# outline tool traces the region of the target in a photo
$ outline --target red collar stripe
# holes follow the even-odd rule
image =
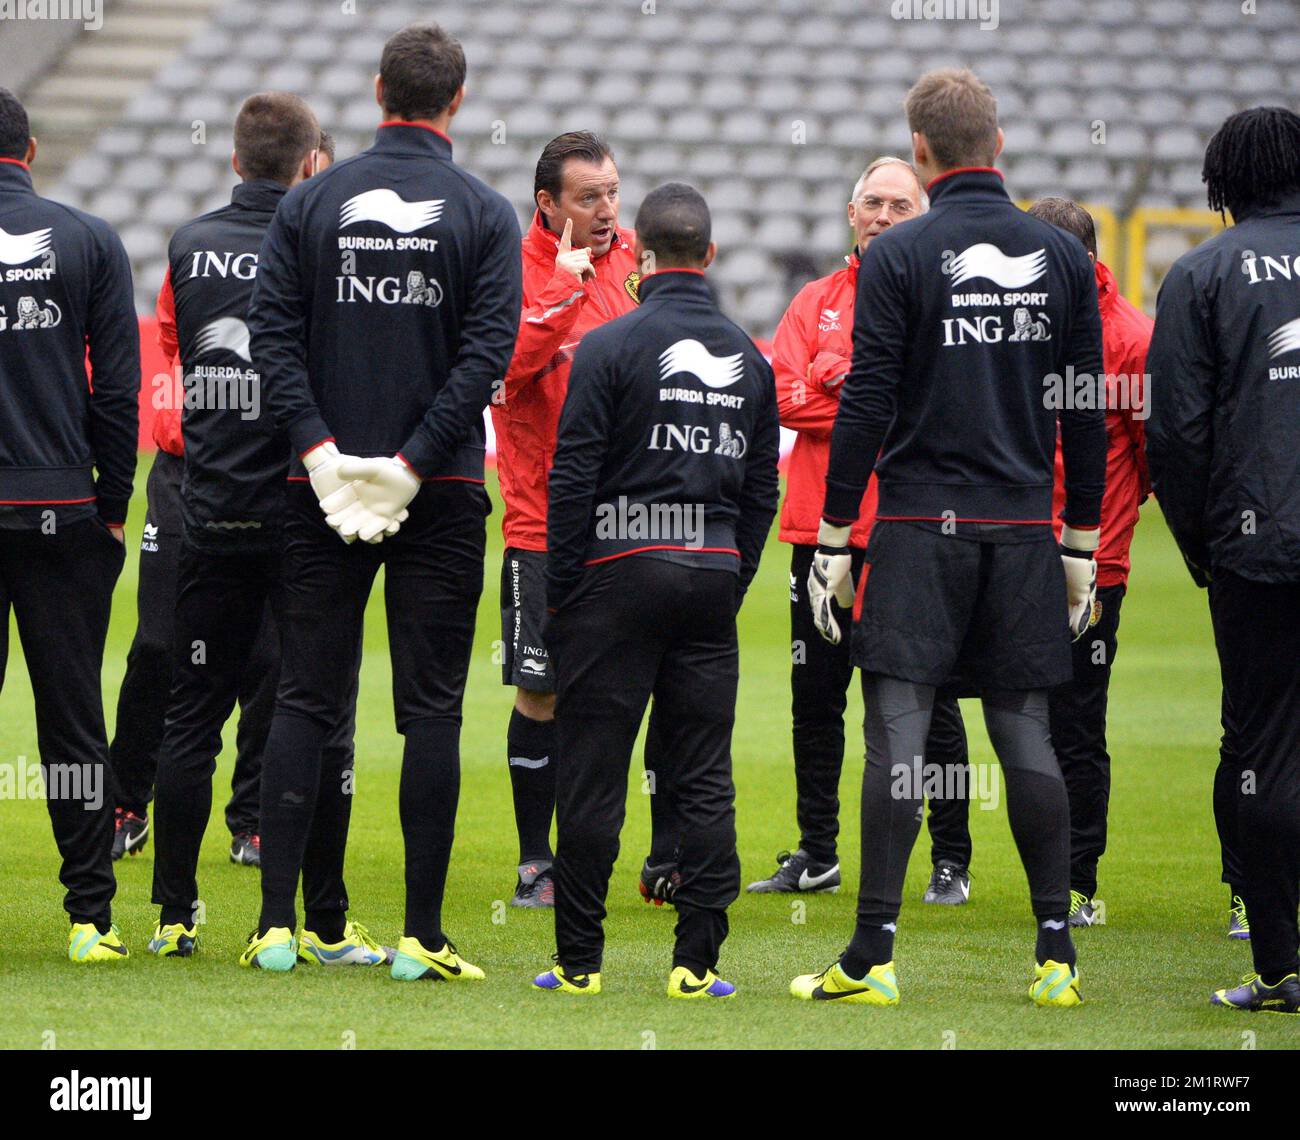
[[[429,131],[437,135],[450,143],[452,141],[449,135],[440,130],[425,123],[421,122],[401,120],[387,120],[379,123],[380,128],[399,126],[408,127],[415,127]]]
[[[928,183],[926,187],[927,192],[939,182],[954,175],[965,173],[990,173],[995,174],[1000,178],[1004,177],[1002,172],[993,167],[962,167],[949,170],[937,176]]]
[[[19,166],[24,170],[30,172],[30,166],[24,161],[12,158],[2,157],[4,158],[0,158],[0,163],[10,164]]]

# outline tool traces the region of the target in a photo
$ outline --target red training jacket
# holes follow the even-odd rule
[[[617,228],[609,251],[592,261],[597,277],[580,286],[572,274],[554,269],[559,237],[545,227],[539,210],[522,242],[524,300],[516,347],[503,387],[491,404],[501,491],[505,505],[503,531],[507,548],[546,551],[547,509],[547,476],[554,456],[557,429],[575,351],[585,333],[631,311],[639,303],[634,231]]]
[[[824,497],[831,438],[842,381],[849,371],[852,354],[853,319],[859,262],[857,253],[848,256],[845,268],[805,285],[791,302],[774,335],[772,357],[781,425],[798,433],[787,466],[787,492],[780,519],[779,539],[794,544],[816,544]],[[876,511],[877,483],[873,474],[864,495],[858,520],[851,530],[850,545],[865,548]]]
[[[1100,546],[1096,554],[1099,586],[1126,585],[1130,567],[1130,547],[1140,508],[1151,490],[1145,453],[1145,363],[1154,321],[1122,296],[1109,268],[1098,260],[1095,269],[1103,331],[1103,358],[1106,375],[1108,448],[1105,491],[1101,511]],[[1061,529],[1060,513],[1064,506],[1064,468],[1058,430],[1053,509],[1054,529],[1059,539]]]
[[[175,382],[173,376],[174,396],[165,406],[156,408],[152,428],[153,441],[163,450],[180,457],[184,449],[181,423],[183,387]],[[173,373],[179,349],[176,328],[175,303],[168,266],[156,305],[156,315],[158,322],[158,341],[168,361],[168,367]]]

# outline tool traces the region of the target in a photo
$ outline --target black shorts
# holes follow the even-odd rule
[[[546,554],[542,552],[507,548],[503,558],[501,581],[502,641],[503,645],[502,669],[503,684],[541,693],[555,693],[554,673],[541,633],[546,613]]]
[[[987,691],[1047,689],[1072,679],[1072,663],[1064,573],[1057,543],[1049,527],[1017,528],[1012,542],[1005,539],[1011,532],[1003,526],[997,542],[945,533],[937,526],[896,521],[877,521],[867,550],[861,614],[853,630],[853,663],[864,671],[935,686],[954,696],[975,696]]]

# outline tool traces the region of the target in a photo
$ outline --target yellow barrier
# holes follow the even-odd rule
[[[1122,287],[1127,298],[1135,305],[1153,312],[1158,285],[1172,262],[1156,266],[1149,261],[1149,236],[1154,229],[1170,229],[1184,231],[1189,240],[1185,243],[1187,250],[1224,229],[1224,224],[1219,214],[1206,210],[1174,208],[1142,207],[1135,210],[1126,220],[1126,260]]]
[[[1118,274],[1121,251],[1122,224],[1112,209],[1104,205],[1085,203],[1080,203],[1092,216],[1096,225],[1099,259]],[[1020,199],[1016,204],[1022,209],[1027,210],[1033,203],[1033,199]]]

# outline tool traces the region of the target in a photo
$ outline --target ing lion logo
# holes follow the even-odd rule
[[[639,287],[642,275],[639,271],[634,271],[629,274],[624,283],[624,288],[634,303],[639,305],[640,301],[639,296]]]

